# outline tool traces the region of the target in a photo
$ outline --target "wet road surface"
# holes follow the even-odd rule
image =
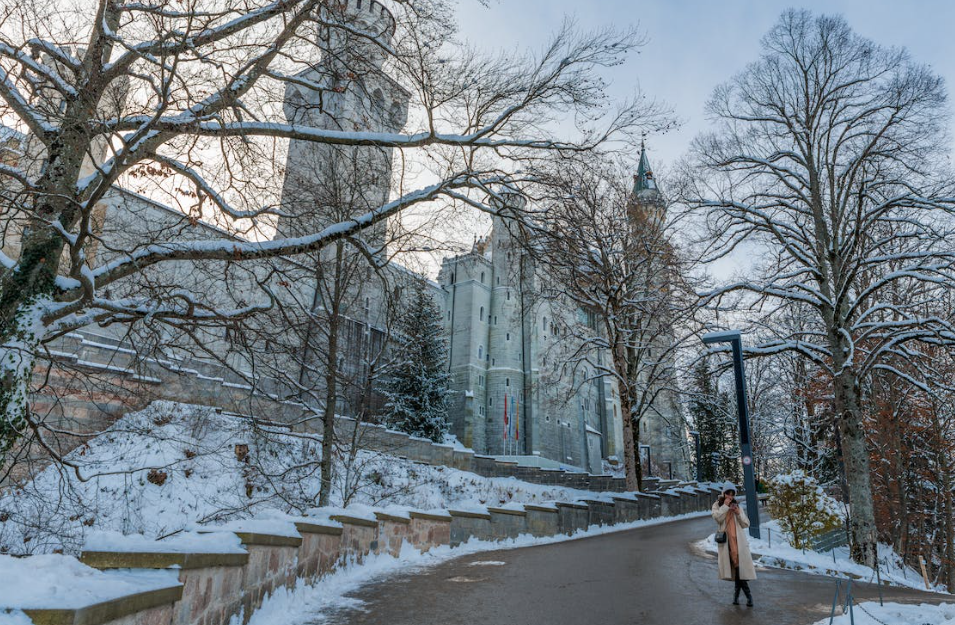
[[[731,606],[733,583],[717,580],[715,556],[698,552],[691,544],[712,533],[714,525],[709,516],[548,545],[481,553],[456,559],[415,573],[397,576],[366,586],[350,596],[361,601],[361,607],[330,614],[318,622],[340,625],[710,625],[762,624],[773,625],[808,625],[830,614],[835,582],[831,578],[775,569],[758,569],[758,580],[751,582],[756,607]],[[953,601],[951,596],[939,596],[907,589],[884,588],[886,601],[913,602]],[[876,585],[853,583],[853,594],[860,600],[878,599]]]

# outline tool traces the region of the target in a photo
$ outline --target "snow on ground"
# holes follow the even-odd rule
[[[453,558],[484,552],[555,543],[708,515],[710,512],[698,512],[680,516],[639,521],[611,526],[601,526],[579,531],[572,536],[561,535],[537,538],[527,535],[499,542],[471,540],[455,548],[443,546],[422,553],[405,544],[397,558],[386,554],[367,557],[360,566],[353,563],[321,578],[316,584],[308,584],[301,580],[293,589],[283,588],[277,589],[252,616],[248,625],[291,625],[305,622],[317,624],[324,622],[331,611],[360,607],[363,602],[349,595],[366,585],[380,581],[399,573],[406,574],[442,563]],[[506,566],[505,562],[488,560],[472,563],[476,566]],[[243,621],[241,616],[232,618],[230,625],[238,625]]]
[[[877,602],[867,602],[853,606],[854,625],[955,625],[955,604],[943,604],[939,605],[925,604],[916,605],[888,603],[881,607]],[[850,625],[853,621],[848,613],[836,617],[833,621],[833,625]],[[829,618],[818,621],[815,625],[829,625]],[[840,614],[839,607],[836,614]]]
[[[72,556],[49,554],[26,559],[0,555],[0,606],[13,609],[48,608],[70,609],[82,607],[137,593],[179,585],[178,573],[175,569],[161,570],[119,570],[101,571],[82,564]],[[0,624],[4,615],[0,611]]]
[[[852,561],[846,546],[826,553],[793,548],[788,534],[782,529],[776,520],[761,523],[761,539],[749,538],[750,547],[755,559],[759,556],[757,564],[769,567],[780,568],[802,571],[813,574],[837,577],[850,577],[873,583],[877,581],[876,574],[874,570]],[[925,586],[920,574],[903,564],[900,557],[887,545],[879,545],[880,578],[893,585],[925,590]],[[717,549],[713,534],[695,544],[701,549],[715,554]],[[933,592],[946,592],[944,587],[932,587]]]
[[[77,464],[79,476],[72,469],[50,466],[33,480],[0,496],[0,552],[16,555],[53,552],[78,553],[91,532],[106,530],[158,539],[193,529],[196,523],[219,524],[242,519],[305,515],[317,505],[320,480],[319,466],[321,442],[317,436],[261,427],[243,418],[219,414],[209,408],[157,401],[144,410],[124,416],[107,431],[66,456],[69,462]],[[426,466],[373,452],[361,451],[351,460],[346,452],[336,456],[336,480],[331,502],[333,506],[356,505],[429,509],[506,504],[510,502],[541,502],[595,497],[593,492],[520,482],[512,478],[487,478],[449,468]],[[248,445],[248,456],[243,460],[242,445]]]

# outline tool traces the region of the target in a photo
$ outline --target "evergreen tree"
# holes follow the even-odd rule
[[[725,393],[720,393],[707,359],[703,359],[695,367],[692,374],[692,390],[688,408],[689,412],[700,437],[700,474],[703,481],[739,481],[738,452],[738,445],[735,441],[735,429],[732,414],[728,411],[729,399]]]
[[[448,416],[448,403],[451,392],[449,388],[450,377],[446,370],[446,344],[443,338],[440,311],[420,282],[414,288],[412,299],[406,311],[399,320],[395,363],[385,385],[384,391],[387,398],[387,409],[385,420],[389,426],[412,435],[440,441],[449,429]]]

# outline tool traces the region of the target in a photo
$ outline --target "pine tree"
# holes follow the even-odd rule
[[[444,340],[439,308],[425,290],[424,285],[419,283],[415,287],[409,307],[398,321],[398,333],[395,363],[385,385],[384,391],[387,398],[386,422],[389,426],[412,435],[440,441],[449,429],[448,416],[448,405],[451,392],[449,388],[450,377],[446,370],[446,344]]]
[[[688,408],[700,437],[700,474],[704,481],[738,480],[739,471],[732,455],[734,436],[734,430],[728,410],[728,398],[725,393],[720,393],[707,359],[702,359],[694,369],[692,376],[692,393]]]

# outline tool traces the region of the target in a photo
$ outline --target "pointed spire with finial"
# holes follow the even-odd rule
[[[642,138],[641,143],[641,151],[637,174],[634,177],[634,182],[633,193],[636,194],[642,191],[649,190],[658,190],[648,159],[645,146],[645,142]]]

